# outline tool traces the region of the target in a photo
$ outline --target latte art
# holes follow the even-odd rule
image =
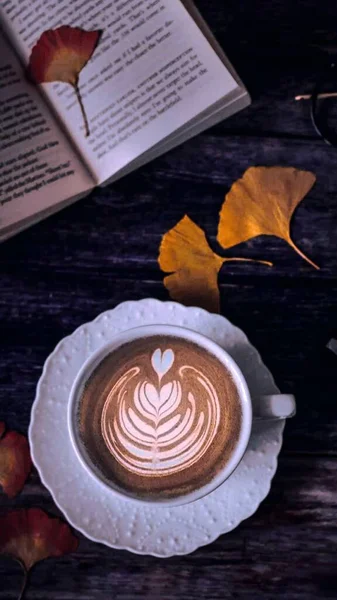
[[[190,467],[200,459],[210,446],[216,434],[219,423],[220,413],[219,399],[211,382],[202,372],[190,365],[184,365],[178,369],[178,378],[161,385],[162,376],[169,371],[174,361],[174,352],[170,349],[166,349],[163,354],[159,348],[153,353],[151,362],[157,382],[152,382],[145,380],[136,381],[141,369],[137,366],[131,369],[116,382],[109,394],[103,408],[101,424],[103,438],[110,452],[123,466],[132,472],[147,477],[172,474]],[[204,410],[197,410],[198,401],[184,376],[188,371],[204,389],[207,398]],[[117,408],[113,421],[109,420],[109,408],[112,403]],[[131,389],[132,403],[128,406],[127,398]],[[183,396],[188,399],[183,407]]]
[[[96,368],[85,384],[77,409],[79,438],[85,454],[94,467],[103,477],[127,492],[145,498],[177,497],[199,488],[213,478],[224,466],[230,458],[240,433],[242,416],[240,400],[236,386],[228,370],[215,356],[193,342],[169,335],[163,336],[157,335],[128,342],[109,354]]]

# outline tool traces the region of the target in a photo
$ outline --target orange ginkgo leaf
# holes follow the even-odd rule
[[[0,554],[9,556],[19,561],[25,573],[23,585],[20,596],[22,598],[27,583],[28,573],[31,568],[38,562],[49,557],[57,557],[75,551],[78,546],[78,540],[73,534],[69,526],[58,518],[53,518],[39,508],[31,508],[29,509],[21,509],[10,511],[0,517]]]
[[[221,209],[217,238],[218,242],[226,249],[260,235],[272,235],[283,239],[305,260],[318,270],[318,267],[297,248],[291,238],[290,231],[290,222],[295,209],[312,187],[317,179],[312,172],[298,170],[291,167],[251,167],[244,173],[243,177],[234,183],[226,197]]]
[[[207,242],[205,234],[202,229],[193,222],[186,214],[176,225],[164,235],[160,247],[158,262],[162,271],[171,274],[164,278],[164,283],[172,299],[187,305],[199,306],[211,312],[219,312],[220,306],[220,299],[218,285],[218,274],[224,262],[231,261],[241,261],[260,262],[242,258],[222,258],[212,251]],[[269,265],[272,263],[263,263]]]
[[[7,496],[11,498],[18,494],[22,489],[31,469],[32,464],[30,454],[28,441],[26,437],[14,431],[9,431],[4,434],[5,430],[5,424],[0,422],[0,485]]]
[[[43,33],[33,48],[31,54],[28,67],[29,76],[37,83],[41,83],[54,82],[58,81],[70,84],[74,89],[80,106],[84,121],[86,136],[90,134],[88,121],[83,104],[79,89],[79,77],[80,73],[91,57],[95,50],[99,41],[102,31],[98,30],[94,31],[85,31],[79,28],[68,26],[62,26],[54,30],[48,30]]]

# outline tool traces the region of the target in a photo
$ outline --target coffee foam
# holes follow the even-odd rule
[[[229,459],[239,435],[241,423],[241,410],[238,393],[230,373],[216,357],[194,343],[170,336],[153,336],[127,343],[102,361],[87,382],[80,404],[79,413],[79,429],[82,440],[90,457],[106,476],[133,493],[149,495],[163,495],[168,497],[185,493],[203,485],[219,471]]]

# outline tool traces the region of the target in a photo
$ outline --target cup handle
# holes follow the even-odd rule
[[[270,395],[264,395],[254,399],[253,406],[253,420],[276,420],[289,418],[295,416],[296,412],[296,403],[294,395],[288,394],[274,394]]]

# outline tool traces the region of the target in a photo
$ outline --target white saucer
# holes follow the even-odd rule
[[[254,423],[252,436],[244,458],[229,479],[210,495],[188,505],[172,508],[143,506],[130,500],[119,499],[85,472],[72,447],[67,427],[67,407],[72,384],[83,363],[90,355],[120,332],[139,325],[154,324],[180,325],[203,333],[228,351],[238,364],[246,378],[252,397],[279,392],[269,371],[243,332],[223,317],[192,307],[187,308],[175,303],[148,299],[135,302],[124,302],[114,309],[103,313],[92,322],[82,325],[71,335],[63,339],[46,361],[33,406],[29,434],[32,457],[42,481],[52,494],[55,502],[71,524],[89,538],[115,548],[162,557],[187,554],[214,540],[220,535],[232,530],[243,520],[251,516],[268,493],[277,465],[277,457],[281,447],[284,421]]]

